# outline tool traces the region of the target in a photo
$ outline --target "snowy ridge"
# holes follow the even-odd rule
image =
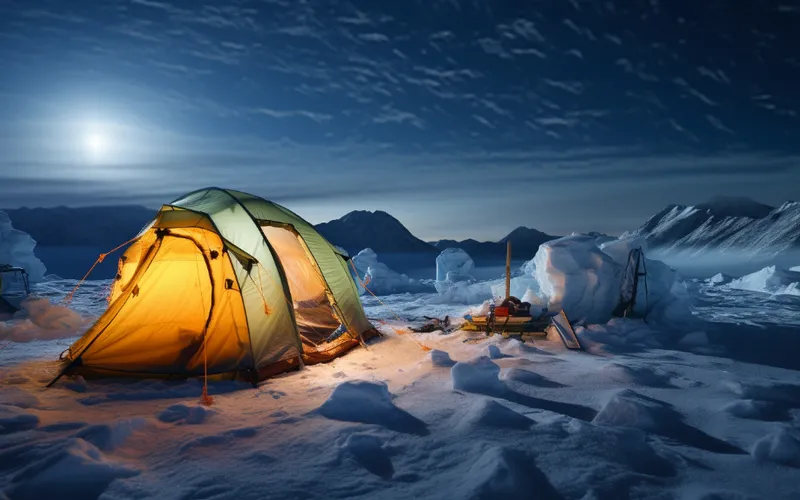
[[[765,213],[762,205],[719,208],[712,204],[693,206],[672,205],[652,217],[636,231],[625,233],[622,238],[643,237],[653,249],[684,252],[695,254],[710,251],[726,252],[766,259],[800,249],[800,203],[788,202]]]

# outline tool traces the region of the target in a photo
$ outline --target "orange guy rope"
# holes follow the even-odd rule
[[[361,279],[359,274],[352,259],[348,259],[354,271],[356,276],[363,288],[367,291],[382,305],[393,315],[394,315],[396,319],[402,323],[404,322],[395,312],[367,287],[365,282]],[[422,349],[426,351],[432,350],[419,341],[412,335],[409,337],[416,342]],[[400,332],[397,329],[390,325],[389,325],[394,331],[400,335],[404,334]],[[388,323],[384,322],[382,323],[386,325]]]
[[[110,254],[116,251],[134,241],[139,238],[137,236],[121,244],[105,253],[100,254],[97,259],[87,272],[73,289],[62,301],[62,305],[70,303],[74,295],[91,273],[98,264],[103,262],[105,258]]]

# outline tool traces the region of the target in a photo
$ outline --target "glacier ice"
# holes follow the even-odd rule
[[[0,211],[0,264],[6,264],[23,268],[28,272],[30,282],[38,282],[42,280],[46,271],[45,265],[34,254],[34,250],[36,243],[29,234],[13,228],[10,218],[5,212]]]
[[[630,250],[642,246],[642,241],[633,238],[599,242],[594,236],[575,234],[542,244],[533,261],[532,266],[526,264],[526,268],[532,268],[540,296],[546,297],[549,310],[563,309],[574,322],[593,323],[604,323],[610,319],[613,311],[619,302],[622,277]],[[691,321],[688,294],[675,271],[662,262],[645,258],[647,270],[647,288],[639,286],[634,313],[640,316],[646,314],[650,323],[669,324]]]
[[[385,295],[399,293],[433,292],[431,286],[411,278],[404,274],[399,273],[391,269],[385,264],[379,261],[376,253],[372,249],[368,248],[359,252],[352,260],[360,276],[356,278],[359,294],[367,293],[363,285],[364,283],[370,291],[377,295]]]
[[[473,260],[463,249],[457,248],[448,248],[441,252],[436,259],[436,282],[449,281],[464,281],[473,279],[471,272],[475,266]]]
[[[800,296],[800,272],[792,270],[786,270],[773,266],[769,266],[758,271],[733,280],[727,285],[731,288],[765,293],[769,293],[775,295],[791,295]]]

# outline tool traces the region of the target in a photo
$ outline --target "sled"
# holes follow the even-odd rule
[[[573,350],[580,350],[582,347],[566,314],[562,309],[559,314],[551,318],[551,324],[550,328],[558,334],[567,348]]]

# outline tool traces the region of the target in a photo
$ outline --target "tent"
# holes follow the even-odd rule
[[[161,208],[153,221],[138,234],[119,261],[118,272],[111,289],[108,309],[80,339],[61,355],[65,363],[61,374],[181,378],[201,375],[240,378],[256,383],[272,375],[303,365],[331,360],[378,333],[365,316],[348,264],[348,255],[324,239],[309,223],[282,206],[243,192],[209,187],[186,195]]]

